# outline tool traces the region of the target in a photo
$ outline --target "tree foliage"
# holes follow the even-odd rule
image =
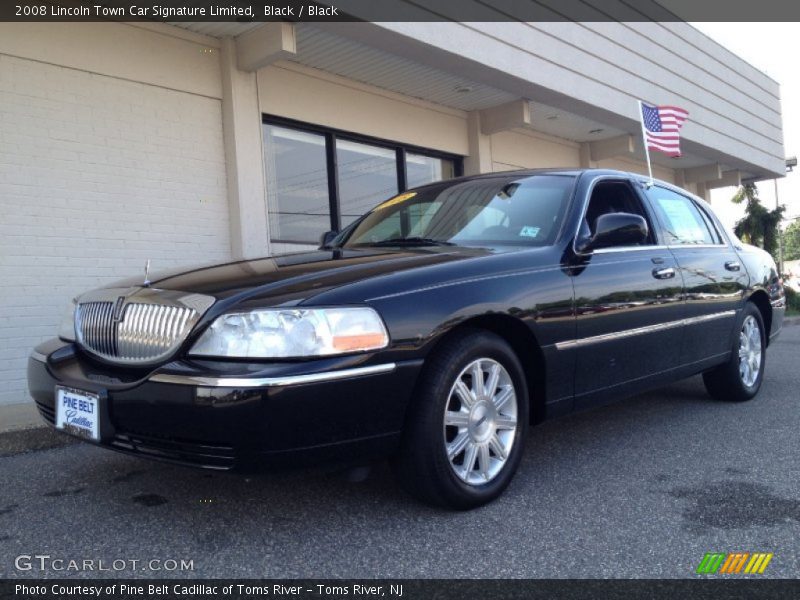
[[[800,260],[800,220],[796,220],[784,231],[784,260]]]
[[[763,206],[760,201],[755,183],[746,183],[740,187],[732,199],[734,203],[739,204],[746,202],[745,216],[735,224],[734,233],[744,242],[761,247],[770,253],[777,262],[778,258],[779,232],[778,227],[783,217],[785,206],[780,206],[774,210],[770,210]]]

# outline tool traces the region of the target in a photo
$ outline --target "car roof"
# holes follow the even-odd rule
[[[417,187],[424,187],[444,183],[494,179],[521,178],[539,175],[552,175],[571,176],[576,177],[585,174],[626,177],[638,179],[642,181],[649,181],[649,178],[640,174],[629,172],[610,169],[588,168],[583,169],[577,168],[528,168],[522,169],[510,170],[472,175],[466,175]],[[656,179],[655,183],[667,185],[674,187],[673,184]]]
[[[650,183],[650,177],[637,173],[611,169],[591,168],[537,168],[535,169],[521,169],[463,176],[420,186],[413,189],[420,189],[444,183],[454,183],[480,180],[522,178],[540,175],[554,175],[578,177],[582,175],[631,178],[642,183]],[[685,189],[681,188],[670,182],[654,178],[653,183],[692,197],[698,200],[702,199]]]

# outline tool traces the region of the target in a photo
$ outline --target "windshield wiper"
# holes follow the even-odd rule
[[[457,245],[451,242],[430,238],[417,237],[409,237],[405,238],[399,238],[389,239],[357,245],[372,246],[440,246],[452,246]]]

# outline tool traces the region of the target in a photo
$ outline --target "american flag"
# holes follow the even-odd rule
[[[641,102],[642,121],[644,128],[644,133],[648,148],[661,151],[672,157],[677,157],[681,156],[679,144],[680,140],[679,131],[688,116],[688,111],[674,106],[652,106]]]

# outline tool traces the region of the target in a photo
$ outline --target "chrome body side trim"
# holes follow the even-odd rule
[[[703,322],[735,316],[737,312],[734,310],[727,311],[683,319],[626,330],[584,338],[559,342],[555,344],[556,350],[562,350],[580,347],[637,336]]]
[[[728,244],[668,244],[668,247],[675,250],[680,249],[721,249],[728,248]]]
[[[684,319],[684,323],[687,325],[695,323],[702,322],[724,318],[728,317],[735,316],[737,311],[733,310],[725,311],[719,313],[715,313],[707,315],[701,315],[701,316]]]
[[[47,356],[41,353],[34,350],[28,357],[39,362],[46,363],[47,361]]]
[[[665,244],[667,245],[660,244],[658,245],[627,246],[601,248],[593,251],[592,254],[600,254],[622,252],[632,252],[653,250],[654,251],[658,250],[697,249],[723,249],[729,247],[725,244]]]
[[[240,387],[244,388],[265,387],[281,387],[323,382],[393,372],[396,368],[396,363],[385,363],[385,364],[308,374],[258,378],[238,377],[210,377],[186,375],[164,374],[155,374],[147,380],[151,382],[212,387]]]

